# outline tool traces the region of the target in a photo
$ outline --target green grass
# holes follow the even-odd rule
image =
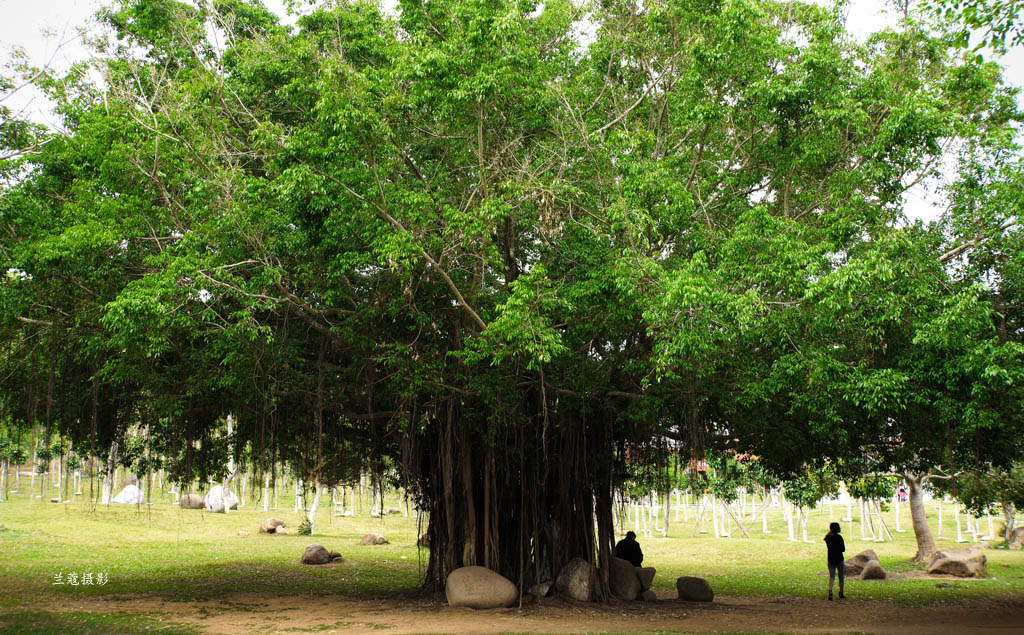
[[[131,614],[119,613],[61,612],[54,613],[38,611],[24,612],[0,613],[0,634],[22,635],[26,633],[32,633],[36,635],[62,635],[70,633],[106,635],[110,633],[121,633],[128,634],[157,632],[175,635],[191,635],[200,631],[175,623]]]
[[[322,502],[314,537],[258,535],[259,523],[271,516],[282,519],[293,533],[301,520],[290,497],[279,498],[279,509],[266,512],[254,502],[227,515],[177,508],[167,494],[157,493],[154,506],[92,506],[82,501],[61,505],[28,498],[26,485],[0,507],[0,602],[0,632],[139,632],[165,626],[175,633],[185,628],[157,618],[133,614],[84,612],[92,598],[115,600],[143,597],[185,602],[225,597],[243,611],[245,604],[229,598],[237,593],[301,596],[399,597],[417,591],[428,553],[416,549],[417,527],[415,516],[389,515],[379,519],[370,518],[367,499],[355,517],[332,517],[329,499]],[[693,534],[693,512],[671,525],[670,537],[640,537],[647,565],[658,568],[654,589],[671,595],[677,577],[690,574],[708,579],[717,595],[822,597],[827,582],[823,537],[831,516],[827,507],[811,514],[807,543],[789,541],[779,508],[770,509],[770,535],[762,534],[760,518],[750,528],[750,540],[735,530],[730,538],[715,539],[709,534]],[[842,522],[849,556],[868,548],[875,549],[893,581],[847,581],[847,595],[854,600],[885,600],[906,605],[981,599],[1024,602],[1024,552],[987,549],[989,579],[940,582],[906,578],[921,569],[909,561],[915,551],[913,533],[893,533],[896,543],[861,542],[858,522]],[[344,562],[324,567],[303,566],[297,563],[307,543],[318,542],[343,554]],[[92,573],[94,585],[54,585],[56,574],[83,576]],[[390,545],[359,546],[360,537],[371,532],[386,535]],[[965,548],[948,540],[939,542],[939,548]],[[836,505],[832,515],[837,521],[846,510]],[[108,580],[102,587],[94,582],[101,572]],[[906,505],[902,525],[911,526]],[[947,515],[945,533],[955,532]]]

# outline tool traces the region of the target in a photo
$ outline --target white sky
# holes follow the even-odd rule
[[[13,46],[24,48],[33,64],[43,64],[51,61],[59,69],[86,57],[86,50],[76,38],[76,32],[100,7],[108,3],[103,0],[0,0],[0,61],[6,61]],[[886,14],[885,0],[852,0],[846,26],[859,40],[893,22]],[[934,218],[938,211],[932,208],[939,202],[925,186],[918,186],[907,195],[908,213],[913,217]],[[1005,77],[1011,84],[1020,85],[1024,80],[1024,47],[1017,47],[1000,60],[1006,67]],[[43,99],[19,96],[17,108],[26,110],[38,121],[54,123],[47,115],[47,106]],[[283,0],[264,0],[266,5],[280,15],[284,15]],[[59,47],[60,42],[68,42]]]

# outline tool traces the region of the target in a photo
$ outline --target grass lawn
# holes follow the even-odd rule
[[[252,502],[227,515],[177,508],[166,493],[156,493],[153,506],[95,506],[83,501],[59,505],[28,497],[28,484],[23,481],[21,490],[0,508],[0,633],[73,632],[190,632],[170,615],[108,614],[87,611],[91,598],[120,600],[150,596],[173,602],[188,602],[251,593],[279,596],[386,598],[406,595],[417,590],[428,554],[416,549],[417,519],[397,514],[371,519],[366,499],[355,517],[332,517],[329,498],[321,504],[316,537],[295,535],[301,518],[289,497],[279,497],[279,509],[267,512]],[[707,578],[717,595],[821,598],[826,584],[824,536],[831,515],[828,506],[811,513],[807,543],[789,541],[780,509],[769,508],[771,534],[762,534],[760,517],[750,528],[749,540],[736,530],[729,539],[694,533],[693,511],[671,525],[669,538],[640,536],[646,564],[658,568],[654,589],[673,594],[676,577],[689,574]],[[978,599],[1024,603],[1024,552],[987,548],[989,579],[944,581],[913,578],[920,569],[909,562],[915,551],[913,533],[892,533],[897,542],[861,542],[858,522],[840,521],[846,507],[835,506],[832,516],[842,523],[849,556],[868,548],[874,549],[892,579],[885,581],[847,581],[847,594],[856,599],[885,600],[901,604],[936,604]],[[297,564],[306,544],[315,541],[344,555],[343,563],[326,567],[308,567]],[[271,515],[288,523],[289,536],[258,535],[259,524]],[[386,535],[390,545],[359,546],[360,537],[370,532]],[[944,534],[956,533],[950,516],[946,515]],[[910,528],[909,510],[903,505],[902,527]],[[966,547],[947,540],[938,542],[940,548]],[[929,508],[934,533],[937,528],[933,508]]]

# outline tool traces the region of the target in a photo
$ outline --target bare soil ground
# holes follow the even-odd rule
[[[676,631],[700,633],[744,632],[795,633],[855,633],[945,635],[968,633],[1024,633],[1024,604],[1008,604],[989,601],[918,607],[852,599],[830,602],[823,599],[789,598],[716,597],[713,603],[684,602],[663,594],[657,602],[613,602],[602,606],[551,599],[517,608],[480,611],[448,607],[444,602],[406,598],[358,599],[345,597],[303,596],[274,597],[261,594],[236,594],[221,601],[171,602],[149,598],[95,601],[79,607],[60,606],[61,610],[120,611],[143,614],[192,626],[211,634],[302,632],[333,632],[395,634],[428,633],[564,633]]]

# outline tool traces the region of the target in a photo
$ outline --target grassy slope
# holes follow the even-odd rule
[[[26,486],[22,490],[0,506],[0,521],[7,529],[0,533],[0,614],[0,632],[25,632],[22,621],[46,628],[47,620],[57,620],[52,631],[90,632],[90,620],[102,619],[74,613],[41,613],[37,611],[71,610],[87,605],[89,597],[122,598],[155,595],[171,601],[212,598],[235,592],[260,592],[281,595],[335,594],[379,596],[416,590],[427,555],[416,550],[416,519],[399,514],[371,520],[366,499],[357,517],[331,518],[329,499],[322,504],[315,537],[294,535],[300,519],[290,498],[280,497],[278,511],[265,512],[253,502],[227,515],[179,509],[161,492],[150,507],[116,505],[92,508],[86,503],[58,504],[28,499]],[[809,543],[789,542],[780,509],[770,509],[771,535],[760,534],[760,519],[753,525],[749,541],[735,531],[732,538],[715,540],[710,534],[693,534],[693,512],[688,515],[689,522],[673,522],[669,538],[641,538],[646,564],[659,568],[654,588],[670,592],[678,575],[695,575],[707,578],[718,595],[821,596],[826,583],[822,537],[829,521],[828,507],[810,515]],[[935,580],[848,581],[847,594],[856,599],[883,599],[912,604],[979,598],[1024,602],[1024,553],[987,549],[990,579],[955,581],[950,588],[937,588]],[[912,532],[894,533],[897,543],[867,543],[859,540],[859,525],[843,522],[849,555],[871,547],[890,573],[916,569],[908,562],[915,550]],[[296,564],[306,544],[316,541],[343,554],[346,562],[332,567],[306,567]],[[54,585],[55,574],[105,573],[107,585]],[[284,520],[292,534],[284,536],[259,535],[258,525],[270,515]],[[389,546],[359,546],[358,540],[370,531],[388,536]],[[124,632],[147,630],[145,624],[124,623]],[[955,548],[953,541],[940,541],[940,548]],[[836,520],[846,509],[837,506],[834,511]],[[910,526],[905,504],[903,526]],[[952,519],[946,515],[946,535]]]

